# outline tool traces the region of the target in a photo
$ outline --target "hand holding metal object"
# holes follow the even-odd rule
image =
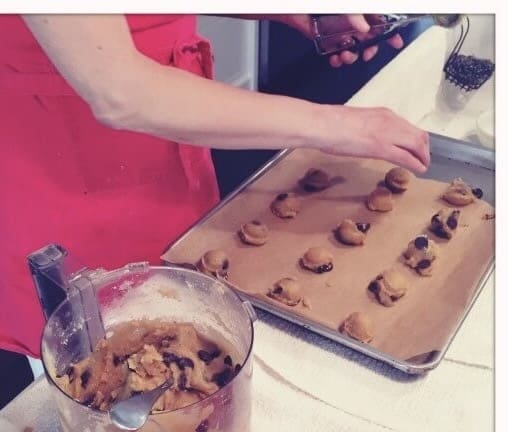
[[[362,33],[352,27],[347,25],[347,15],[312,15],[312,24],[313,38],[317,52],[321,55],[327,55],[344,51],[349,51],[357,53],[362,51],[366,48],[375,45],[384,40],[390,39],[398,32],[400,28],[417,21],[424,19],[432,19],[433,24],[443,27],[450,28],[458,24],[462,21],[462,15],[458,14],[439,15],[427,14],[413,14],[409,15],[393,14],[387,14],[383,15],[364,15],[370,26],[368,33]]]

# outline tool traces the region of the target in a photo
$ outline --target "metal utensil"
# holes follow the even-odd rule
[[[110,409],[109,414],[111,422],[119,429],[129,431],[135,431],[140,429],[146,422],[154,404],[161,395],[172,386],[174,382],[172,378],[170,378],[159,386],[152,390],[135,395],[128,399],[117,402]]]
[[[323,55],[327,55],[340,52],[346,50],[353,52],[360,52],[370,46],[375,45],[394,36],[401,28],[411,23],[424,19],[428,19],[432,20],[432,24],[447,28],[453,27],[459,24],[462,20],[463,16],[459,14],[438,15],[434,14],[389,14],[365,16],[370,25],[369,38],[365,39],[357,30],[351,29],[339,32],[335,31],[337,23],[340,19],[344,24],[344,17],[331,14],[332,15],[312,15],[312,28],[314,35],[313,40],[318,54]]]

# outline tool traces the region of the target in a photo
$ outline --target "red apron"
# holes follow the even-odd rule
[[[114,130],[101,125],[94,118],[89,107],[67,84],[48,59],[19,16],[5,15],[0,17],[3,36],[0,41],[0,240],[0,348],[38,357],[43,318],[26,262],[29,253],[51,242],[60,243],[85,264],[91,267],[116,268],[129,262],[148,260],[153,263],[160,263],[159,256],[173,240],[218,202],[218,189],[209,150],[175,143],[141,134]],[[191,16],[144,16],[127,16],[135,46],[139,51],[162,64],[175,66],[212,79],[212,60],[209,43],[195,34],[195,18]]]

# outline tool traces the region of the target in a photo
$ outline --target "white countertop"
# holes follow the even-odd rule
[[[491,430],[493,426],[493,281],[491,277],[438,368],[421,377],[412,377],[266,313],[261,313],[257,323],[254,351],[253,411],[252,432],[281,431],[439,432],[474,432]],[[428,130],[460,139],[474,140],[475,119],[480,112],[493,106],[493,87],[492,80],[473,97],[467,107],[460,112],[436,115],[435,104],[446,48],[446,35],[443,29],[431,28],[416,40],[353,97],[348,105],[361,106],[385,105]],[[24,427],[31,426],[36,431],[54,431],[57,423],[46,381],[39,379],[0,413],[4,417]]]

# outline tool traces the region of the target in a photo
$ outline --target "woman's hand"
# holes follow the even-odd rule
[[[326,25],[326,30],[327,34],[338,33],[350,30],[355,30],[359,33],[357,37],[361,41],[369,39],[377,35],[371,29],[371,25],[380,22],[380,18],[376,15],[350,14],[352,15],[337,15],[328,17]],[[313,39],[312,21],[310,15],[286,15],[279,20],[296,29],[310,39]],[[339,67],[345,64],[351,64],[357,61],[359,55],[348,50],[329,56],[329,62],[332,67]],[[375,56],[378,50],[378,46],[374,45],[363,50],[362,57],[364,61],[369,61]],[[387,41],[391,46],[397,49],[402,48],[404,44],[401,36],[397,34]]]
[[[320,124],[318,146],[324,151],[332,154],[383,159],[420,173],[425,172],[430,164],[429,141],[428,133],[416,127],[387,108],[359,108],[329,105],[323,107],[323,111],[320,116],[323,120]]]

